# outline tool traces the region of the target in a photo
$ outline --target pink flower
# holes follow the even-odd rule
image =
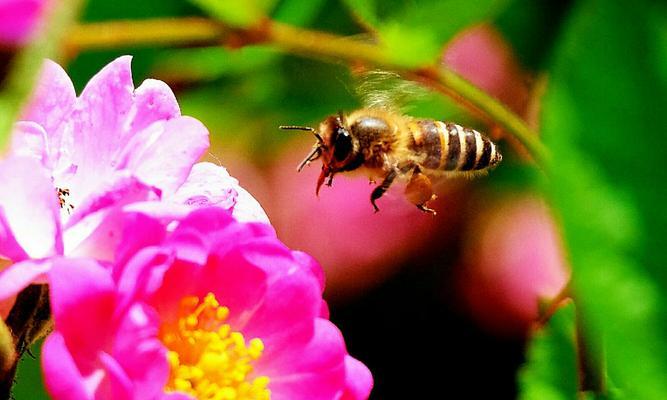
[[[26,42],[33,36],[36,31],[42,15],[47,5],[48,0],[0,0],[0,46],[5,45],[11,46],[20,45]]]
[[[193,211],[170,233],[158,219],[140,214],[126,215],[126,224],[116,263],[109,267],[90,260],[56,260],[49,274],[55,329],[45,342],[42,359],[48,392],[56,399],[102,399],[209,398],[264,399],[328,399],[362,399],[367,397],[372,384],[370,373],[363,364],[348,355],[340,331],[327,319],[327,308],[322,299],[323,275],[318,265],[304,253],[291,251],[278,241],[270,225],[238,222],[222,209],[211,207]]]
[[[458,34],[447,47],[443,59],[444,63],[490,94],[502,101],[515,111],[524,114],[527,105],[529,94],[529,75],[524,71],[511,47],[498,31],[492,25],[482,24],[465,30]]]
[[[121,57],[109,64],[93,77],[78,98],[72,83],[62,67],[47,60],[32,100],[14,129],[10,157],[0,163],[3,190],[0,194],[0,256],[15,263],[0,273],[0,299],[7,299],[43,274],[50,266],[50,257],[61,255],[87,257],[112,261],[121,232],[124,213],[137,210],[159,216],[166,221],[180,219],[193,208],[212,205],[232,210],[236,218],[269,222],[261,207],[223,168],[209,163],[193,164],[208,147],[208,131],[194,118],[182,116],[172,91],[161,81],[147,80],[135,90],[130,71],[130,57]]]
[[[33,98],[14,130],[12,152],[15,156],[27,156],[37,159],[48,171],[53,182],[51,187],[61,198],[64,250],[67,255],[90,255],[94,247],[103,247],[113,229],[113,221],[120,208],[132,203],[163,201],[158,207],[163,215],[167,207],[173,217],[185,214],[190,207],[215,204],[235,210],[241,218],[267,221],[262,209],[223,168],[210,164],[192,166],[208,147],[208,131],[197,119],[182,115],[173,93],[164,82],[148,79],[135,89],[131,78],[130,57],[126,56],[113,61],[92,78],[78,98],[75,93],[72,82],[62,68],[53,62],[47,61]]]
[[[555,224],[544,203],[535,197],[523,195],[506,198],[487,205],[487,211],[480,212],[467,231],[464,258],[465,268],[459,268],[461,289],[473,314],[486,326],[505,334],[524,334],[529,325],[537,320],[539,304],[554,298],[565,286],[569,276]]]

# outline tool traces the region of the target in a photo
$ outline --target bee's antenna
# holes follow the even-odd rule
[[[290,125],[283,125],[278,127],[280,128],[278,129],[287,130],[294,130],[309,131],[313,133],[318,140],[319,143],[323,143],[323,139],[315,129],[311,127],[302,126]]]
[[[315,129],[311,127],[304,126],[290,125],[282,125],[278,128],[285,130],[296,130],[309,131],[315,133],[316,133]]]

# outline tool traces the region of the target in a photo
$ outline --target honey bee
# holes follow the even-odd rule
[[[346,114],[339,112],[323,120],[317,129],[305,126],[280,126],[281,129],[309,131],[318,139],[311,151],[298,166],[297,171],[301,171],[305,166],[318,159],[322,159],[322,169],[316,185],[316,195],[324,183],[331,187],[335,173],[360,172],[366,174],[372,182],[381,182],[371,193],[370,200],[375,212],[380,211],[376,203],[396,180],[407,182],[405,193],[407,199],[422,211],[435,214],[434,210],[428,207],[428,203],[435,199],[432,181],[444,177],[465,176],[470,177],[483,174],[495,166],[503,159],[497,147],[489,138],[477,131],[454,123],[435,120],[414,118],[399,111],[399,104],[403,105],[423,93],[423,89],[393,73],[385,71],[370,71],[362,76],[357,93],[367,107]]]
[[[324,183],[331,186],[334,175],[338,173],[357,171],[364,172],[372,180],[382,181],[371,193],[370,200],[375,212],[380,211],[376,203],[397,179],[407,181],[405,192],[406,198],[424,212],[435,214],[434,210],[428,207],[428,202],[435,199],[431,178],[461,175],[478,175],[497,165],[503,158],[497,147],[490,139],[475,130],[452,123],[428,119],[420,119],[378,108],[364,108],[346,115],[341,112],[322,121],[318,129],[302,126],[280,126],[281,129],[312,131],[317,141],[312,150],[298,166],[298,172],[314,160],[322,158],[322,169],[317,182],[316,195]]]

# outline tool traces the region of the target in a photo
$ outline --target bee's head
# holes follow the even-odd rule
[[[322,158],[322,171],[318,180],[316,191],[317,194],[321,186],[328,177],[327,185],[331,186],[333,176],[336,172],[352,170],[360,166],[363,161],[359,159],[359,152],[355,150],[359,147],[356,139],[352,136],[342,113],[337,114],[339,115],[327,117],[320,125],[318,130],[309,127],[291,126],[281,126],[280,129],[294,129],[311,131],[317,139],[317,141],[312,150],[304,160],[298,166],[297,171],[300,171],[311,162],[319,158]]]

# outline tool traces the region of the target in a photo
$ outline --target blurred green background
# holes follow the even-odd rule
[[[328,114],[361,106],[349,64],[341,60],[290,54],[267,44],[234,49],[202,46],[181,48],[146,46],[82,52],[65,65],[78,90],[103,66],[121,54],[132,54],[135,85],[148,77],[166,80],[175,91],[184,114],[198,118],[210,129],[213,144],[208,158],[227,167],[263,204],[283,241],[315,254],[329,275],[327,297],[332,303],[332,319],[344,331],[350,353],[370,366],[377,382],[372,399],[433,398],[567,399],[588,398],[667,399],[667,270],[666,233],[667,165],[664,160],[667,124],[667,5],[648,1],[412,0],[299,0],[232,2],[163,0],[115,1],[90,0],[81,16],[84,22],[130,19],[213,15],[230,25],[247,26],[263,16],[292,25],[384,44],[397,62],[407,66],[452,62],[469,80],[504,68],[503,87],[490,93],[530,121],[551,153],[551,164],[543,170],[527,159],[506,133],[495,136],[506,157],[502,165],[485,179],[445,184],[441,215],[424,223],[423,230],[392,235],[391,226],[406,225],[429,217],[401,212],[373,215],[366,199],[371,190],[364,183],[363,206],[346,206],[345,183],[322,192],[321,197],[340,195],[325,207],[305,203],[314,199],[314,177],[293,173],[294,163],[307,152],[311,142],[277,130],[281,124],[315,125]],[[530,320],[512,313],[516,298],[534,291],[544,243],[511,241],[507,251],[534,250],[531,258],[494,271],[494,263],[482,267],[483,234],[494,213],[508,215],[502,204],[516,202],[516,197],[529,196],[546,205],[548,218],[553,221],[562,271],[571,271],[571,288],[575,303],[559,310],[545,329],[531,330]],[[425,90],[411,106],[410,115],[451,120],[493,133],[492,129],[449,98]],[[21,364],[14,394],[16,399],[45,399],[36,359],[27,354]],[[466,67],[442,51],[468,31],[481,28],[493,40],[460,44],[459,57],[468,56]],[[517,280],[515,291],[502,290],[489,296],[489,284],[473,287],[477,274]],[[521,208],[503,227],[497,237],[510,237],[522,214]],[[514,67],[489,61],[485,45],[504,54]],[[369,238],[380,237],[378,248],[349,246],[346,241],[364,242]],[[383,224],[384,233],[358,231],[357,224]],[[349,265],[330,255],[344,252]],[[581,368],[596,376],[581,381]],[[308,197],[296,191],[305,186]],[[299,207],[312,214],[298,214]]]

